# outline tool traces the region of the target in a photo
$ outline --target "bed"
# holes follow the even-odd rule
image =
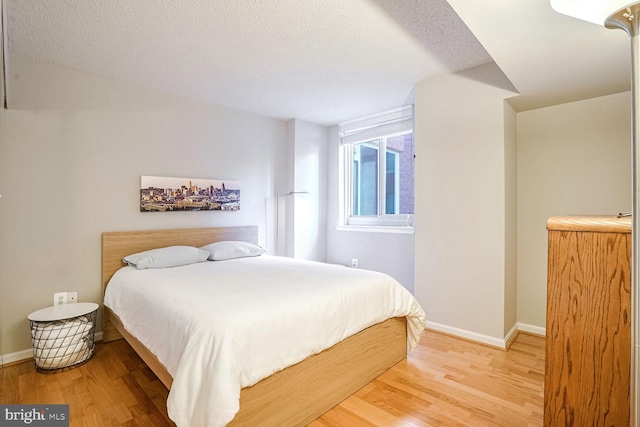
[[[414,345],[424,324],[424,313],[414,300],[408,322],[405,316],[394,316],[379,321],[321,351],[316,352],[300,361],[277,371],[239,390],[239,409],[227,425],[232,426],[288,426],[306,425],[337,404],[392,366],[406,357],[408,343]],[[103,233],[103,284],[105,292],[114,274],[122,275],[129,274],[122,261],[125,256],[150,249],[178,245],[200,247],[216,241],[241,241],[257,244],[258,227],[252,226],[224,227]],[[105,306],[104,315],[103,340],[108,341],[124,337],[158,377],[171,390],[168,403],[172,400],[172,392],[185,385],[184,375],[173,364],[152,351],[147,339],[129,331],[129,325],[121,318],[121,314],[115,313]],[[260,263],[288,263],[293,261],[267,257],[260,257]],[[235,260],[227,264],[218,264],[238,269],[244,260]],[[207,261],[195,269],[213,268],[216,262]],[[333,274],[340,269],[346,272],[353,269],[333,266]],[[169,269],[175,275],[181,274],[179,268]],[[187,425],[183,418],[178,417],[178,425]],[[315,264],[306,264],[304,268],[316,268]],[[170,372],[179,373],[175,380]],[[180,388],[180,395],[189,395]],[[258,358],[269,358],[262,354]]]

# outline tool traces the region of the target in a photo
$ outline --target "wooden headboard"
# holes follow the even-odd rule
[[[185,245],[199,247],[213,242],[229,240],[242,241],[258,244],[258,226],[234,226],[230,227],[196,228],[114,232],[103,232],[102,237],[102,269],[103,295],[106,290],[109,281],[115,272],[124,266],[123,258],[128,255],[147,250],[175,245]],[[103,341],[109,341],[121,338],[120,334],[111,324],[108,310],[104,310],[103,323]]]

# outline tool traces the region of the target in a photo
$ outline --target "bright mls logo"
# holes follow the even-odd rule
[[[0,427],[21,426],[31,425],[41,427],[69,427],[69,405],[0,405]]]

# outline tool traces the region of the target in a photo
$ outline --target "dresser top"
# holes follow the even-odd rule
[[[616,216],[582,216],[576,215],[574,216],[561,216],[548,218],[547,223],[547,230],[552,231],[576,231],[599,232],[608,232],[631,233],[631,217],[629,216],[619,218]]]

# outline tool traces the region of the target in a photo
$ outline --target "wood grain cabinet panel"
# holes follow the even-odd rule
[[[544,409],[545,426],[628,426],[630,422],[630,346],[631,227],[630,218],[600,217],[557,217],[548,219],[548,274],[546,332],[546,357]]]

